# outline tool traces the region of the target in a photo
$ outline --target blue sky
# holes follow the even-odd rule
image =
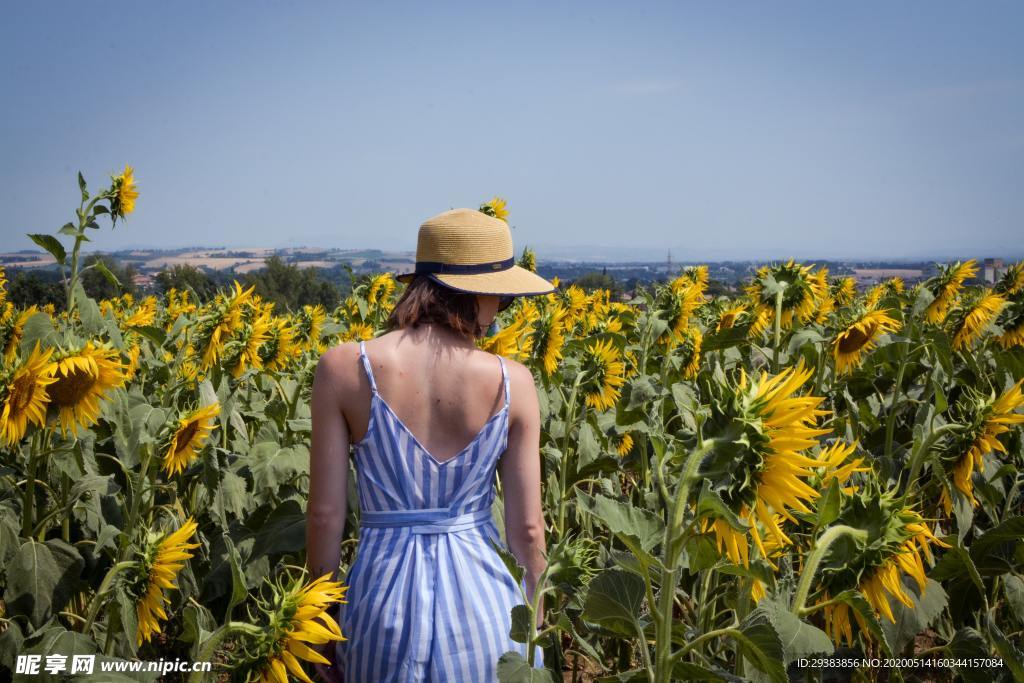
[[[475,206],[496,193],[508,199],[515,243],[563,255],[579,244],[618,249],[623,256],[672,250],[676,259],[954,256],[1020,254],[1024,235],[1024,4],[1018,2],[550,3],[105,2],[6,3],[0,34],[0,82],[4,103],[0,136],[0,250],[31,248],[26,232],[51,232],[75,216],[78,169],[94,187],[131,162],[142,194],[127,223],[95,235],[97,249],[131,246],[322,246],[415,249],[416,228],[425,218],[452,207]]]

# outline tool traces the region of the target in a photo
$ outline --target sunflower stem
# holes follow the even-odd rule
[[[654,612],[656,630],[654,680],[658,683],[668,682],[671,678],[672,646],[671,630],[678,566],[688,529],[683,524],[691,486],[696,477],[699,466],[707,452],[716,445],[715,439],[708,439],[691,451],[686,460],[676,488],[676,494],[672,502],[670,523],[666,526],[663,543],[663,568],[658,607]]]
[[[781,342],[781,321],[782,313],[784,288],[780,288],[776,293],[775,306],[774,329],[774,339],[773,358],[772,365],[773,373],[777,373],[779,368],[779,350]]]
[[[196,662],[209,662],[219,645],[227,636],[239,633],[243,633],[256,637],[266,635],[266,629],[243,622],[228,622],[212,633],[203,643],[197,654]],[[203,674],[208,672],[197,671],[192,673],[188,679],[188,683],[201,683],[204,679]]]
[[[41,431],[37,431],[33,434],[28,456],[26,484],[24,493],[22,514],[23,518],[23,536],[30,539],[32,535],[35,507],[34,492],[38,459],[35,452],[39,449],[39,444]]]
[[[560,490],[558,509],[558,528],[559,538],[563,538],[566,532],[565,527],[566,497],[567,498],[566,482],[568,478],[569,444],[573,426],[576,420],[576,406],[578,391],[582,378],[582,371],[576,375],[566,408],[565,432],[563,438],[560,466],[560,476],[559,480]]]
[[[804,607],[813,581],[819,566],[831,544],[843,536],[849,536],[857,540],[866,540],[868,532],[845,525],[835,525],[826,530],[817,540],[814,548],[807,559],[806,564],[801,573],[800,580],[791,610],[793,614],[799,616]]]
[[[121,570],[135,566],[137,562],[131,561],[121,561],[112,566],[103,579],[96,593],[90,603],[88,613],[82,631],[84,635],[91,637],[91,628],[102,605],[103,600],[111,585],[114,579]]]
[[[951,422],[941,426],[929,433],[928,437],[913,451],[911,458],[911,464],[904,492],[901,497],[901,504],[904,504],[909,494],[915,485],[924,459],[930,452],[936,441],[947,433],[963,429],[960,424]]]
[[[892,456],[894,433],[897,411],[897,407],[908,359],[909,339],[901,347],[898,371],[894,386],[887,419],[884,457],[889,460]]]

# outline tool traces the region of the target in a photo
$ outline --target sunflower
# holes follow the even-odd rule
[[[863,458],[848,459],[856,450],[858,442],[848,443],[838,440],[821,451],[818,458],[824,466],[824,470],[821,476],[819,490],[825,490],[834,478],[842,485],[854,472],[871,472],[873,468],[861,466]],[[857,491],[857,486],[849,486],[840,489],[844,494],[851,495]]]
[[[924,287],[934,295],[934,299],[925,310],[925,316],[928,323],[937,324],[944,320],[957,295],[961,289],[965,280],[975,277],[977,273],[977,265],[974,259],[964,262],[957,262],[949,266],[940,267],[938,274],[924,283]]]
[[[860,366],[863,354],[869,352],[882,334],[893,332],[901,328],[901,323],[888,315],[889,309],[868,310],[839,332],[833,341],[833,355],[838,373],[848,373]]]
[[[259,348],[270,338],[271,326],[270,313],[264,312],[255,317],[248,323],[243,325],[241,332],[231,343],[229,347],[235,352],[225,359],[233,377],[238,378],[248,369],[261,370],[263,366]]]
[[[586,404],[598,410],[605,410],[614,407],[625,381],[624,376],[625,368],[620,352],[612,343],[610,339],[599,339],[585,346],[581,360],[581,370],[583,377],[580,387],[584,393]]]
[[[321,339],[323,325],[326,320],[326,311],[321,304],[311,305],[307,304],[299,311],[296,323],[297,337],[306,349],[322,353],[326,350]],[[358,306],[353,298],[352,303],[355,307],[354,315],[359,313]]]
[[[972,476],[975,469],[981,473],[984,469],[983,455],[992,452],[1008,452],[998,437],[1011,429],[1013,425],[1024,423],[1024,414],[1014,412],[1024,404],[1024,394],[1021,389],[1024,378],[996,398],[990,396],[986,398],[970,394],[961,399],[956,406],[957,421],[969,427],[961,438],[951,439],[945,450],[945,461],[952,464],[954,486],[971,501],[972,506],[977,506],[978,502],[973,494]],[[941,501],[947,514],[952,510],[952,502],[948,492],[944,490]]]
[[[0,266],[0,304],[2,304],[6,301],[7,293],[7,283],[4,266]]]
[[[370,280],[367,287],[367,302],[371,308],[378,308],[385,312],[390,309],[391,298],[396,288],[396,282],[390,273],[382,273],[373,276]]]
[[[699,329],[695,327],[688,327],[680,333],[679,337],[680,341],[677,347],[679,355],[681,359],[682,371],[682,378],[691,380],[696,378],[700,367],[702,335]]]
[[[953,339],[953,350],[963,350],[971,347],[995,318],[1006,303],[1006,299],[992,291],[987,291],[975,301],[963,307],[953,325],[955,331]]]
[[[840,306],[846,306],[852,303],[856,295],[856,280],[852,277],[846,276],[834,280],[831,285],[830,292],[834,302]]]
[[[1003,309],[997,319],[997,324],[1004,330],[996,339],[1005,350],[1017,346],[1024,346],[1024,293],[1013,294],[1013,299]]]
[[[201,358],[202,362],[201,369],[207,370],[221,358],[229,337],[242,326],[243,307],[252,303],[255,284],[244,290],[238,282],[233,281],[233,291],[228,295],[218,293],[215,299],[199,317],[195,326],[196,331],[193,338],[195,346],[203,350]]]
[[[539,363],[546,376],[551,377],[557,370],[561,358],[565,339],[564,328],[567,312],[560,304],[556,304],[539,318],[532,332],[532,355]]]
[[[744,301],[728,307],[719,313],[716,324],[716,332],[720,332],[723,330],[733,328],[740,319],[745,316],[748,306]]]
[[[100,401],[112,389],[123,386],[126,380],[123,364],[118,351],[107,344],[98,344],[88,341],[85,346],[77,350],[61,354],[55,359],[56,369],[54,374],[57,380],[49,389],[51,405],[58,410],[58,420],[62,433],[77,435],[79,428],[86,429],[98,420],[100,409]]]
[[[352,322],[349,326],[348,330],[341,335],[342,341],[347,341],[360,340],[365,341],[373,338],[374,334],[374,329],[370,324],[359,322]]]
[[[659,344],[665,345],[670,349],[684,340],[685,331],[689,326],[690,320],[696,310],[703,300],[703,295],[700,287],[684,275],[672,281],[668,287],[662,289],[659,298],[661,302],[657,313],[665,320],[667,327],[657,340]]]
[[[145,326],[152,325],[156,317],[157,309],[157,301],[155,296],[149,296],[141,302],[137,308],[128,315],[122,319],[122,329],[133,326]]]
[[[36,305],[32,305],[18,315],[14,315],[14,306],[9,302],[0,305],[4,310],[0,317],[0,355],[7,364],[12,363],[21,342],[26,322],[30,317],[39,311]]]
[[[7,446],[13,446],[23,438],[30,422],[42,427],[45,423],[46,407],[50,399],[48,395],[47,386],[57,381],[53,374],[56,368],[50,360],[53,351],[52,347],[42,350],[37,339],[34,349],[26,360],[16,368],[8,379],[0,384],[0,437]]]
[[[524,247],[522,254],[516,265],[532,272],[536,272],[536,255],[534,251],[528,247]]]
[[[132,166],[126,165],[124,171],[120,175],[112,176],[113,184],[111,188],[110,213],[115,218],[123,218],[134,210],[135,202],[139,195],[133,176],[134,172]]]
[[[927,582],[922,553],[930,564],[934,564],[931,546],[951,547],[934,535],[920,515],[911,508],[901,508],[899,498],[891,491],[874,491],[846,498],[837,522],[868,531],[868,536],[863,548],[858,547],[856,552],[826,560],[821,569],[824,586],[823,602],[828,602],[831,597],[851,588],[858,588],[878,618],[885,617],[895,624],[896,619],[889,602],[890,597],[910,609],[914,608],[913,598],[904,590],[903,573],[913,578],[921,595],[926,592]],[[825,606],[825,630],[837,644],[844,640],[852,647],[854,642],[850,613],[855,617],[863,634],[870,636],[870,631],[860,613],[843,601]]]
[[[145,588],[144,593],[136,605],[137,617],[137,645],[150,640],[153,635],[161,632],[160,621],[168,618],[164,608],[170,602],[164,591],[177,588],[174,581],[186,561],[192,557],[191,549],[198,548],[200,544],[187,542],[197,531],[197,524],[190,516],[178,530],[164,536],[150,547],[144,558],[143,565],[143,575],[145,579]]]
[[[791,259],[787,263],[761,267],[752,282],[744,289],[754,302],[756,308],[755,315],[767,317],[766,329],[774,318],[776,306],[776,297],[775,288],[780,287],[783,291],[780,324],[783,329],[791,327],[794,319],[806,323],[814,319],[817,303],[826,295],[821,277],[811,273],[811,267],[798,264]]]
[[[329,610],[335,603],[346,603],[345,597],[348,587],[338,582],[329,580],[330,574],[326,574],[303,586],[302,581],[294,581],[288,586],[277,587],[274,605],[266,606],[270,616],[267,635],[262,673],[258,679],[259,683],[288,683],[290,673],[306,683],[313,683],[304,672],[299,659],[329,665],[330,661],[308,645],[322,645],[334,641],[346,640]]]
[[[220,412],[220,404],[216,402],[204,407],[200,407],[180,418],[163,457],[163,468],[168,475],[173,475],[184,470],[197,456],[197,451],[201,450],[215,426],[215,420]]]
[[[506,207],[506,201],[496,195],[490,200],[480,205],[479,210],[487,215],[501,219],[507,223],[509,212]]]
[[[301,348],[295,341],[295,330],[287,319],[278,318],[272,323],[268,339],[261,348],[260,357],[263,367],[271,371],[284,372],[301,353]]]
[[[702,297],[707,287],[709,280],[709,270],[707,265],[699,265],[685,268],[676,282],[688,282],[697,289]]]
[[[1019,262],[1008,267],[994,287],[994,291],[1002,295],[1012,295],[1024,292],[1024,262]]]
[[[536,307],[530,301],[525,301],[517,310],[515,316],[509,324],[492,336],[478,339],[478,346],[484,350],[495,354],[521,361],[526,360],[532,352],[534,337],[528,333],[538,315]]]
[[[611,445],[619,456],[625,456],[629,453],[633,446],[634,442],[632,435],[630,433],[626,432],[613,437]]]
[[[706,458],[702,466],[702,473],[709,485],[750,528],[746,531],[736,530],[722,518],[715,518],[712,523],[720,548],[724,546],[731,561],[748,565],[748,534],[765,558],[768,554],[757,526],[758,520],[779,545],[787,545],[793,542],[783,533],[772,512],[797,522],[790,509],[809,514],[812,510],[806,505],[822,494],[806,483],[824,463],[802,453],[817,444],[816,438],[831,431],[814,427],[817,417],[831,413],[817,408],[825,398],[814,396],[799,396],[795,394],[812,375],[800,359],[797,365],[771,377],[763,371],[757,381],[749,381],[744,371],[736,388],[722,387],[727,394],[714,402],[712,421],[730,438]]]

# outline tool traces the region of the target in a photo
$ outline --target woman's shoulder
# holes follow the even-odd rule
[[[349,341],[340,343],[330,347],[319,356],[317,368],[317,372],[329,376],[332,380],[344,383],[347,377],[354,377],[356,365],[353,361],[359,357],[359,341]]]

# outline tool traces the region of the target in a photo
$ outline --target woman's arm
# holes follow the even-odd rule
[[[325,352],[319,359],[314,376],[311,405],[312,432],[311,437],[310,474],[306,533],[307,565],[314,578],[329,572],[335,581],[340,561],[340,547],[344,533],[346,516],[349,466],[349,432],[342,411],[336,353],[341,349],[336,347]]]
[[[541,497],[541,464],[539,451],[540,425],[539,403],[532,374],[523,364],[505,359],[510,375],[510,408],[508,445],[498,464],[504,498],[506,539],[509,549],[526,571],[525,585],[528,598],[532,601],[540,575],[546,567],[545,553],[546,549],[545,528]],[[544,609],[542,598],[536,617],[538,626],[543,622]]]
[[[309,489],[306,531],[306,563],[313,579],[330,572],[332,580],[336,580],[340,559],[340,549],[345,527],[349,465],[349,433],[339,398],[343,384],[338,376],[340,349],[336,346],[321,355],[316,368],[312,390],[311,409],[312,424]],[[331,661],[330,667],[317,662],[314,667],[321,679],[327,683],[338,683],[342,680],[335,666],[335,640],[322,645],[314,645],[313,649]]]

